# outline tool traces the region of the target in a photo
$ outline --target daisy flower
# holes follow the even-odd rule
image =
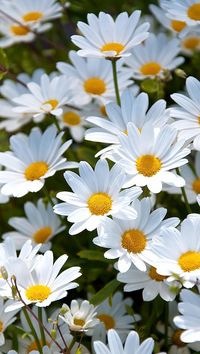
[[[94,344],[95,353],[98,354],[117,354],[115,353],[122,354],[152,354],[153,352],[154,342],[152,338],[149,338],[145,340],[142,344],[140,344],[139,339],[137,332],[133,331],[130,332],[127,337],[124,348],[123,347],[120,339],[119,336],[115,330],[111,329],[108,332],[108,347],[103,343],[100,341],[96,341]]]
[[[184,187],[188,201],[191,205],[192,204],[197,202],[197,197],[200,193],[200,152],[197,152],[195,156],[195,160],[194,169],[193,171],[189,166],[189,165],[182,166],[180,169],[180,173],[183,178],[184,178],[185,182],[186,183]],[[170,187],[165,189],[168,193],[173,194],[181,194],[181,190],[179,188],[171,187]]]
[[[88,124],[85,119],[87,115],[87,111],[83,108],[79,110],[78,109],[74,109],[68,108],[67,107],[63,109],[63,114],[60,116],[56,118],[58,118],[58,122],[61,129],[68,129],[71,136],[75,141],[79,143],[83,141],[85,133],[85,128]]]
[[[76,167],[77,163],[72,163],[66,162],[66,158],[61,155],[68,149],[71,144],[71,139],[63,144],[62,143],[63,132],[57,135],[57,129],[53,126],[49,126],[43,134],[39,128],[33,128],[29,136],[20,133],[10,138],[11,152],[0,152],[0,163],[7,168],[6,170],[0,171],[0,183],[4,185],[1,190],[4,195],[12,195],[15,197],[21,197],[30,192],[38,192],[44,185],[45,179],[54,175],[57,171],[71,167]]]
[[[133,122],[140,132],[146,122],[151,122],[153,126],[162,126],[166,124],[169,118],[169,110],[166,110],[166,102],[163,100],[159,100],[155,103],[149,109],[149,96],[145,93],[140,93],[136,98],[133,94],[132,90],[128,89],[122,93],[121,100],[121,108],[115,102],[111,102],[106,105],[105,108],[107,115],[107,119],[93,116],[86,118],[88,122],[95,126],[87,130],[85,136],[86,140],[94,141],[111,144],[119,144],[119,134],[123,132],[123,133],[127,134],[127,126],[129,122]]]
[[[55,213],[62,215],[68,216],[68,221],[74,223],[68,232],[72,235],[80,233],[85,229],[89,231],[95,230],[99,224],[108,216],[115,216],[123,219],[126,215],[126,218],[134,219],[136,216],[136,211],[129,204],[141,194],[141,188],[132,188],[127,190],[121,191],[122,186],[124,183],[126,178],[120,167],[116,166],[116,165],[110,169],[106,160],[99,160],[96,165],[94,171],[87,162],[81,161],[79,167],[79,172],[80,176],[72,172],[65,172],[64,177],[71,188],[73,192],[61,192],[57,194],[57,198],[65,202],[54,206]]]
[[[127,12],[120,13],[114,22],[113,18],[110,15],[103,12],[100,12],[98,17],[91,13],[87,15],[88,25],[82,22],[78,22],[78,28],[83,35],[74,35],[71,37],[74,44],[81,48],[78,52],[78,55],[89,57],[96,57],[117,58],[131,55],[130,50],[132,48],[143,42],[148,36],[149,23],[145,23],[138,25],[140,19],[141,11],[134,11],[130,17],[128,16]]]
[[[65,226],[61,226],[61,222],[58,216],[54,213],[51,205],[49,204],[46,206],[41,198],[36,204],[29,202],[25,203],[24,207],[25,217],[11,217],[8,222],[9,225],[15,229],[15,231],[11,231],[3,234],[3,240],[10,236],[15,243],[17,250],[20,250],[24,243],[29,239],[31,240],[33,244],[42,244],[40,251],[43,252],[51,248],[51,244],[50,240],[65,229]]]
[[[132,55],[126,59],[126,63],[128,67],[132,69],[133,73],[133,78],[139,80],[143,80],[150,77],[150,78],[159,77],[163,78],[166,71],[172,71],[179,66],[184,62],[184,57],[176,57],[180,52],[180,42],[177,38],[169,39],[165,34],[161,33],[157,35],[151,34],[147,40],[132,51]]]
[[[144,301],[151,301],[155,299],[158,295],[165,301],[173,301],[179,291],[180,287],[179,283],[174,281],[172,282],[167,282],[167,277],[162,275],[158,274],[156,268],[148,265],[146,271],[141,271],[133,265],[132,265],[130,269],[125,273],[118,273],[117,280],[121,282],[126,284],[124,287],[124,292],[131,292],[139,290],[142,290],[142,297]]]
[[[191,56],[196,52],[199,52],[200,50],[200,30],[198,29],[191,31],[181,40],[181,50],[184,55]]]
[[[156,267],[159,274],[169,277],[169,281],[174,279],[179,281],[186,287],[193,287],[200,277],[200,245],[199,240],[200,220],[200,216],[197,214],[189,214],[189,216],[182,222],[180,231],[172,227],[161,230],[161,236],[155,237],[150,251],[146,251],[146,261]]]
[[[160,0],[161,7],[167,12],[167,16],[171,19],[174,20],[174,19],[185,22],[188,26],[195,26],[200,24],[200,4],[199,0],[182,0],[181,2],[177,0]]]
[[[16,105],[14,104],[13,99],[23,94],[28,94],[28,89],[26,85],[30,82],[34,82],[39,84],[41,76],[45,73],[43,69],[36,69],[30,77],[27,73],[22,73],[17,76],[17,79],[23,83],[24,85],[14,81],[6,79],[0,87],[0,92],[3,97],[4,98],[0,99],[1,111],[0,116],[4,119],[0,121],[0,129],[4,129],[9,132],[15,131],[32,120],[35,122],[41,121],[44,117],[44,115],[38,118],[38,117],[33,118],[33,113],[17,113],[12,110]],[[56,77],[54,72],[50,74],[50,78]]]
[[[86,300],[82,301],[72,300],[70,307],[69,306],[65,304],[62,306],[61,313],[64,312],[64,314],[59,316],[69,327],[70,331],[81,332],[86,332],[87,334],[91,332],[95,326],[99,323],[99,321],[96,316],[97,315],[96,308]]]
[[[79,94],[81,98],[81,104],[87,104],[91,102],[94,98],[99,100],[103,102],[107,102],[115,99],[115,91],[113,79],[112,66],[110,62],[106,59],[92,58],[82,58],[74,51],[69,51],[69,57],[72,64],[68,64],[63,62],[57,62],[57,69],[63,74],[72,79],[76,81],[76,90]],[[131,79],[132,75],[131,71],[123,68],[124,59],[117,62],[117,68],[118,82],[120,91],[122,91],[133,83],[130,79]]]
[[[60,354],[60,352],[54,350],[52,351],[48,346],[44,346],[42,349],[42,354]],[[14,350],[9,350],[7,354],[22,354],[20,351],[19,353]],[[32,350],[28,353],[31,354],[40,354],[40,352],[34,349],[32,352]]]
[[[176,35],[180,35],[181,37],[187,28],[187,25],[185,21],[175,20],[177,19],[172,19],[170,20],[166,15],[166,11],[165,11],[160,7],[157,6],[153,4],[150,4],[149,6],[150,10],[153,14],[159,23],[167,29],[169,29],[173,33]]]
[[[139,269],[142,271],[146,271],[146,265],[143,259],[143,255],[150,246],[153,237],[158,234],[162,228],[172,226],[176,227],[179,222],[179,218],[171,218],[163,220],[167,212],[167,210],[163,208],[159,208],[151,212],[151,202],[150,198],[144,198],[140,201],[136,200],[133,207],[137,214],[136,220],[126,220],[128,219],[120,220],[115,218],[111,219],[107,218],[100,226],[98,229],[98,237],[93,240],[96,245],[109,249],[104,255],[105,258],[112,259],[119,258],[118,263],[118,268],[120,272],[125,272],[130,268],[132,263]]]
[[[28,26],[22,24],[22,25],[19,24],[14,21],[13,21],[6,17],[6,18],[1,15],[0,28],[0,32],[1,36],[0,41],[0,48],[6,48],[16,43],[27,42],[31,42],[35,39],[35,35]],[[9,1],[6,2],[9,3]],[[2,2],[1,5],[2,7]]]
[[[189,290],[183,289],[181,292],[181,301],[178,305],[178,309],[181,315],[175,317],[174,320],[175,325],[179,328],[183,329],[183,331],[181,335],[181,340],[186,343],[189,343],[198,342],[200,338],[200,295],[193,292]]]
[[[32,113],[33,117],[37,116],[41,117],[41,115],[46,114],[51,114],[57,116],[62,115],[63,111],[62,107],[66,104],[72,103],[72,87],[74,86],[74,82],[72,83],[64,76],[57,76],[52,78],[45,74],[43,74],[40,79],[40,83],[30,82],[27,85],[29,92],[22,95],[13,99],[13,101],[16,105],[16,108],[12,109],[17,113]]]
[[[15,310],[11,312],[7,313],[5,313],[5,311],[6,307],[10,305],[11,301],[9,300],[5,302],[4,301],[2,297],[0,297],[0,346],[1,346],[5,344],[5,340],[4,333],[8,326],[10,326],[16,319],[16,317],[15,316],[18,311],[19,310]]]
[[[68,259],[68,255],[62,255],[54,262],[53,252],[49,251],[46,251],[35,264],[32,270],[28,269],[26,263],[20,260],[13,260],[12,265],[9,261],[5,264],[5,268],[8,269],[8,274],[15,275],[17,284],[21,297],[26,304],[35,304],[36,306],[43,307],[49,306],[52,302],[63,298],[67,296],[69,290],[76,288],[79,285],[73,281],[81,276],[80,267],[72,267],[65,270],[59,274],[61,269]],[[6,283],[0,287],[0,292],[1,296],[5,296],[8,298],[13,299],[13,297],[10,286]],[[13,300],[13,303],[6,308],[6,312],[23,307],[24,306],[22,302],[18,300]]]
[[[178,93],[171,94],[172,99],[179,105],[177,107],[171,108],[171,117],[178,119],[173,125],[179,132],[179,138],[185,140],[190,141],[194,140],[194,148],[200,151],[200,104],[199,99],[200,85],[200,81],[193,77],[188,77],[186,80],[186,85],[187,95],[182,94]]]
[[[140,316],[136,314],[132,315],[127,314],[127,307],[132,308],[133,300],[129,298],[123,299],[123,294],[120,292],[116,292],[112,298],[111,302],[107,299],[97,307],[96,312],[97,310],[97,318],[101,321],[93,330],[92,342],[97,340],[101,340],[102,342],[106,343],[106,334],[109,329],[115,329],[120,338],[123,343],[127,335],[132,328],[133,330],[133,323],[140,320]]]
[[[109,159],[117,163],[127,174],[127,180],[123,187],[126,187],[134,185],[141,186],[147,186],[152,193],[159,193],[162,189],[162,183],[164,183],[178,187],[185,185],[184,179],[176,174],[173,170],[177,167],[181,166],[187,163],[187,161],[184,157],[190,153],[189,148],[184,148],[185,141],[176,142],[177,131],[170,126],[166,125],[161,129],[155,128],[150,124],[145,124],[145,125],[140,133],[137,127],[132,123],[128,123],[127,135],[123,134],[119,135],[120,146],[118,146],[110,152],[108,154]]]

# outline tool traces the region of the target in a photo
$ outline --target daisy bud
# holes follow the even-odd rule
[[[51,336],[54,340],[56,337],[57,333],[55,329],[52,329],[51,332]]]
[[[17,288],[14,286],[12,286],[11,289],[12,293],[12,297],[15,299],[17,295]]]
[[[6,269],[3,265],[0,269],[0,273],[3,279],[6,280],[8,279],[8,274]]]
[[[187,77],[187,75],[185,71],[181,69],[179,69],[179,68],[175,70],[176,77],[177,76],[181,78],[186,79]]]
[[[60,314],[63,315],[67,313],[70,309],[65,303],[60,310]]]

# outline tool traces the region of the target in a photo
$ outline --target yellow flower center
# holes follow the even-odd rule
[[[46,241],[52,233],[52,231],[51,227],[47,227],[49,226],[41,228],[38,231],[37,230],[33,236],[34,241],[37,243],[45,243]]]
[[[104,323],[106,330],[112,329],[115,328],[115,321],[112,316],[105,314],[101,314],[96,317],[100,320],[100,321]]]
[[[26,22],[36,21],[41,19],[43,17],[43,13],[38,11],[32,11],[34,12],[29,12],[24,15],[23,15],[22,19]]]
[[[28,27],[24,26],[16,25],[12,25],[10,28],[13,34],[18,36],[22,36],[27,35],[30,31]]]
[[[43,105],[49,104],[50,106],[51,104],[52,109],[55,109],[57,106],[59,102],[57,102],[59,101],[55,99],[51,99],[49,100],[44,102]]]
[[[48,164],[45,162],[42,161],[38,162],[34,162],[32,163],[26,168],[24,173],[27,180],[31,180],[31,181],[39,179],[48,171]]]
[[[48,286],[44,285],[32,285],[34,286],[30,286],[26,291],[26,296],[28,300],[33,301],[39,301],[41,302],[47,299],[51,293],[51,289]]]
[[[186,26],[186,22],[182,21],[172,20],[171,22],[171,26],[173,29],[174,30],[177,32],[181,32]]]
[[[125,46],[123,44],[115,42],[109,42],[111,43],[107,43],[102,46],[101,49],[102,52],[110,51],[114,51],[118,54],[120,54],[120,52],[124,50]]]
[[[91,213],[91,214],[98,215],[104,215],[108,213],[111,210],[112,206],[112,200],[110,196],[108,194],[99,192],[101,193],[96,193],[91,196],[88,200],[88,207]]]
[[[143,232],[137,229],[127,230],[122,236],[122,240],[121,243],[123,248],[127,250],[128,252],[133,253],[138,253],[142,252],[145,248],[146,244],[146,238]]]
[[[158,274],[156,268],[155,268],[152,266],[151,265],[149,272],[149,274],[150,278],[156,281],[160,282],[167,278],[166,276],[161,276],[163,275]]]
[[[74,126],[79,125],[81,120],[80,116],[77,113],[70,111],[63,114],[63,122],[69,124],[67,125]]]
[[[151,62],[147,63],[141,66],[140,70],[143,75],[157,75],[161,70],[161,65],[158,63],[154,62]]]
[[[179,265],[184,272],[188,272],[193,271],[200,268],[200,252],[193,251],[189,251],[185,253],[184,253],[179,257],[178,262]]]
[[[186,49],[195,50],[200,44],[200,38],[198,37],[190,37],[186,38],[183,42],[183,44]]]
[[[2,332],[4,327],[3,323],[4,322],[0,321],[0,332]]]
[[[88,79],[84,82],[84,90],[88,93],[98,95],[102,95],[106,90],[106,86],[105,82],[101,79],[97,77],[92,77]]]
[[[147,177],[150,177],[154,175],[158,172],[159,172],[162,166],[160,159],[153,155],[143,155],[137,159],[136,163],[136,167],[139,173]]]
[[[74,324],[78,326],[83,327],[85,324],[85,320],[83,319],[78,318],[74,318]]]
[[[26,354],[27,353],[28,354],[33,351],[37,351],[39,349],[36,342],[35,341],[33,342],[28,346]],[[49,348],[50,346],[50,345],[47,341],[46,344]],[[42,345],[42,341],[40,341],[41,347]]]
[[[192,184],[192,188],[195,193],[200,194],[200,178],[199,178],[195,180],[194,181]]]
[[[195,3],[189,7],[187,13],[189,18],[193,19],[191,20],[199,21],[200,19],[200,3]]]
[[[183,330],[180,330],[178,329],[173,333],[172,338],[172,343],[179,347],[185,347],[186,345],[187,344],[182,342],[180,337],[181,337],[182,332],[183,334]]]

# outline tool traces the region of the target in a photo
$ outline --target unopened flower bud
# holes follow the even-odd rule
[[[57,334],[56,330],[54,329],[52,329],[51,332],[51,336],[54,340],[56,338]]]
[[[176,77],[177,76],[181,78],[186,79],[187,77],[187,75],[184,70],[178,68],[178,69],[175,70]]]
[[[6,269],[3,265],[0,269],[0,273],[2,278],[5,280],[9,279],[8,278],[8,274]]]

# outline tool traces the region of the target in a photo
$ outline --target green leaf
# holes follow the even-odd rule
[[[116,279],[115,279],[111,281],[104,287],[98,292],[90,299],[90,303],[91,303],[96,306],[97,305],[98,305],[104,301],[106,299],[112,294],[113,294],[116,289],[117,289],[120,284]]]
[[[107,262],[105,263],[110,262],[106,259],[105,259],[102,253],[103,252],[92,250],[82,250],[76,254],[81,258],[94,261],[94,260],[98,261]]]

